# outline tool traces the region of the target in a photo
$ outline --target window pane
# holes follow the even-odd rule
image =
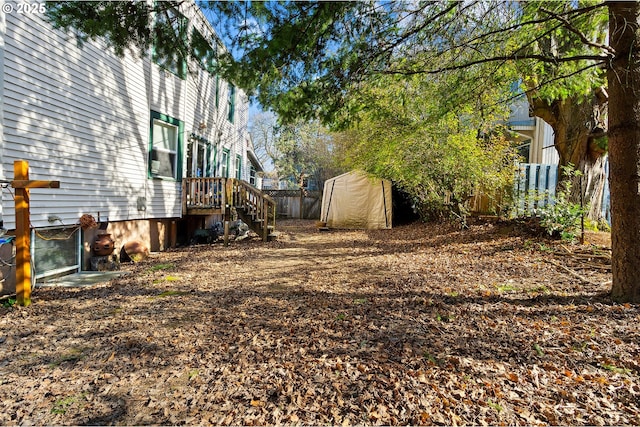
[[[177,145],[177,134],[178,130],[177,127],[161,121],[154,119],[153,136],[153,147],[154,149],[158,148],[172,151],[176,151]]]
[[[175,170],[176,160],[176,153],[157,149],[153,149],[151,155],[151,171],[153,175],[172,178],[176,178]]]
[[[34,238],[32,243],[36,262],[34,262],[36,276],[39,277],[56,270],[68,268],[79,268],[78,261],[79,240],[78,242],[79,230],[75,227],[61,228],[41,230],[36,230]]]
[[[157,2],[154,28],[156,39],[153,52],[153,59],[158,65],[183,79],[186,77],[186,63],[184,54],[174,47],[182,40],[186,40],[186,18],[179,13],[174,7],[164,7],[169,3],[163,2]]]
[[[178,137],[178,129],[176,126],[154,119],[153,124],[153,134],[151,156],[151,173],[156,176],[173,178],[177,178],[176,169]]]
[[[204,70],[212,74],[213,74],[216,64],[216,52],[209,41],[207,41],[194,27],[192,34],[192,45],[193,53],[199,62],[200,67]]]
[[[226,178],[227,176],[228,178],[228,172],[229,154],[228,150],[223,150],[221,162],[221,176]]]

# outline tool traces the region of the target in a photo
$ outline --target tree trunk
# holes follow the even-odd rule
[[[612,230],[612,265],[613,281],[611,297],[619,301],[640,302],[640,237],[640,75],[638,43],[640,39],[639,20],[640,2],[609,2],[609,24],[610,46],[615,50],[615,56],[607,72],[609,95],[609,148]]]
[[[597,158],[595,162],[591,163],[586,163],[583,168],[583,175],[581,178],[581,186],[584,196],[585,203],[589,203],[587,215],[588,218],[599,223],[606,222],[603,210],[603,204],[604,190],[607,177],[605,166],[608,156],[602,155]]]

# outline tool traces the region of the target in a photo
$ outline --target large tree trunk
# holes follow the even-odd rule
[[[615,50],[615,57],[608,70],[609,106],[609,146],[612,229],[612,270],[613,276],[612,297],[618,301],[640,302],[640,202],[640,75],[638,41],[640,37],[639,22],[640,2],[609,2],[609,24],[610,46]]]
[[[605,151],[597,145],[598,137],[605,132],[606,125],[603,121],[605,116],[607,98],[601,90],[590,98],[569,98],[551,102],[535,97],[535,91],[530,93],[528,97],[532,109],[531,114],[541,118],[551,126],[554,131],[554,145],[559,155],[559,164],[561,173],[563,167],[570,165],[574,168],[582,172],[582,177],[575,177],[571,187],[570,201],[577,203],[582,202],[589,205],[588,217],[595,222],[603,221],[602,208],[602,202],[606,172],[604,168]],[[561,187],[563,181],[568,178],[562,172],[557,186]]]

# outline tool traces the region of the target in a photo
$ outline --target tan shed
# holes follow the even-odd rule
[[[392,187],[390,181],[378,178],[369,177],[364,172],[352,171],[327,180],[324,186],[320,221],[330,228],[355,229],[392,229]]]

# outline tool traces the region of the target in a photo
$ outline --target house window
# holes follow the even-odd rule
[[[234,86],[230,84],[229,86],[228,95],[228,115],[227,117],[229,122],[233,123],[234,121],[235,105],[235,86]]]
[[[242,179],[242,158],[240,155],[236,155],[235,170],[235,177],[238,179]]]
[[[256,177],[256,170],[253,165],[252,166],[251,164],[249,173],[250,173],[249,179],[249,183],[254,186],[256,186],[257,182]]]
[[[212,175],[211,159],[210,159],[212,151],[211,149],[211,145],[206,139],[197,137],[193,134],[189,140],[187,151],[187,177],[211,177]]]
[[[170,2],[156,2],[155,24],[154,29],[157,42],[153,46],[152,58],[157,65],[166,70],[176,75],[182,79],[186,79],[187,69],[187,65],[186,56],[179,46],[184,46],[187,39],[187,19],[173,7],[169,6]]]
[[[529,139],[525,141],[520,145],[516,147],[518,154],[525,163],[529,162],[530,158],[531,140]]]
[[[149,159],[149,176],[156,178],[161,178],[178,180],[181,177],[180,172],[180,157],[183,123],[177,119],[155,112],[151,112],[151,121]]]
[[[193,54],[198,61],[201,68],[209,73],[209,74],[214,75],[217,62],[216,50],[206,38],[199,33],[195,28],[192,33],[192,42]]]
[[[229,149],[223,149],[222,153],[221,162],[221,177],[228,178],[229,176]]]
[[[42,281],[48,277],[72,273],[80,270],[80,261],[81,257],[80,252],[81,245],[80,241],[81,233],[76,227],[48,227],[46,228],[32,229],[31,242],[32,242],[31,249],[34,261],[35,277],[37,281]]]

